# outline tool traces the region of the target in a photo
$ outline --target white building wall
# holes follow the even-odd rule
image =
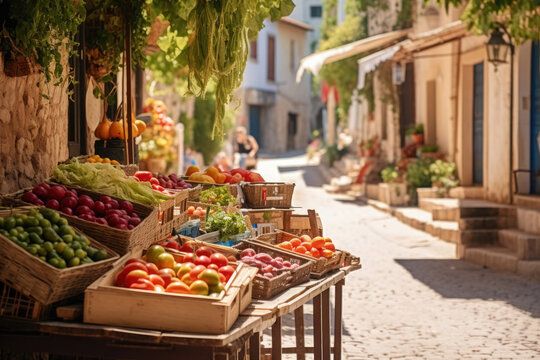
[[[264,23],[265,27],[260,32],[256,41],[257,49],[257,59],[250,58],[249,56],[244,73],[244,79],[242,84],[242,88],[248,88],[274,92],[278,90],[275,82],[271,82],[267,80],[268,66],[268,37],[273,35],[276,40],[276,58],[279,57],[279,49],[277,45],[277,23],[273,23],[266,19]]]

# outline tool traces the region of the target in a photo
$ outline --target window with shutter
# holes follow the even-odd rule
[[[271,81],[275,81],[275,39],[273,36],[269,36],[268,39],[268,56],[267,75],[267,79]]]

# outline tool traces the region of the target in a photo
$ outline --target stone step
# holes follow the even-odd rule
[[[540,235],[531,234],[515,229],[507,229],[503,230],[499,230],[498,239],[499,244],[515,253],[520,260],[540,260]]]
[[[458,221],[460,217],[459,216],[459,208],[433,208],[431,211],[433,219],[433,220],[446,221]]]
[[[506,216],[492,216],[488,217],[472,217],[460,218],[459,223],[459,228],[463,230],[472,229],[502,229],[511,228],[515,227],[515,218]]]
[[[460,235],[460,244],[470,246],[493,245],[497,243],[498,235],[498,229],[470,229],[468,230],[461,230]]]
[[[445,241],[454,243],[458,243],[460,238],[460,234],[457,222],[447,221],[433,221],[430,212],[416,208],[398,208],[394,211],[394,215],[402,222],[416,229],[424,231]]]
[[[460,258],[477,264],[492,269],[517,273],[519,275],[533,278],[540,281],[540,261],[536,260],[520,260],[517,255],[510,250],[506,248],[498,246],[489,246],[487,247],[466,247],[462,252]]]
[[[531,234],[540,235],[540,211],[536,209],[522,208],[517,208],[517,228],[522,231]]]

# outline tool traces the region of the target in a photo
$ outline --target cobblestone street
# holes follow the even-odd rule
[[[308,165],[304,156],[295,156],[261,161],[259,169],[266,178],[297,182],[293,205],[316,209],[322,218],[325,235],[331,237],[336,245],[360,256],[363,268],[347,277],[344,296],[343,358],[349,359],[540,359],[540,282],[524,278],[508,273],[494,271],[455,259],[455,246],[404,225],[392,217],[360,202],[353,202],[342,196],[328,194],[321,188],[322,180],[316,165]],[[293,317],[284,320],[284,346],[294,346]],[[307,328],[306,344],[312,344],[312,328]],[[306,322],[310,323],[310,308],[306,307]]]

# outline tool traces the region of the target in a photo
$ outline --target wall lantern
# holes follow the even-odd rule
[[[392,81],[394,85],[401,85],[405,80],[405,67],[400,63],[395,63],[392,68]]]
[[[487,44],[486,44],[488,60],[490,62],[495,66],[495,72],[497,69],[497,65],[507,63],[507,59],[509,50],[513,53],[513,45],[509,42],[505,41],[503,37],[504,33],[498,28],[492,32],[489,40]]]

